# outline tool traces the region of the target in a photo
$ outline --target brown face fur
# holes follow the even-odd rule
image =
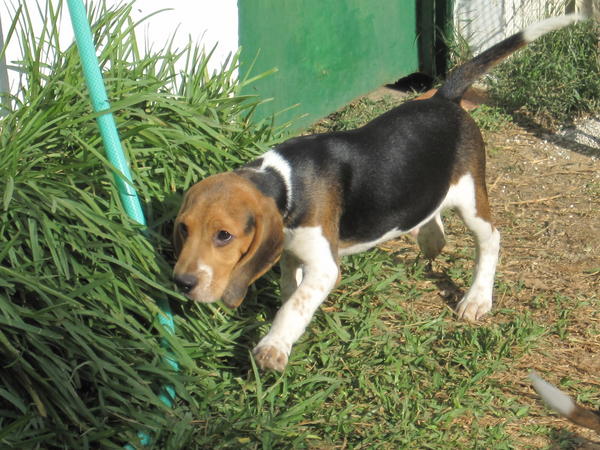
[[[248,286],[268,270],[279,258],[283,245],[283,221],[273,199],[266,197],[249,181],[234,173],[226,173],[210,177],[194,185],[186,194],[180,211],[175,221],[174,242],[178,258],[174,271],[174,277],[192,277],[198,282],[186,295],[199,302],[212,302],[222,299],[227,306],[236,307],[243,301]]]

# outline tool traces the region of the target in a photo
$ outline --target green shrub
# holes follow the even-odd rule
[[[99,56],[121,136],[150,224],[146,234],[122,212],[91,108],[75,46],[58,49],[57,2],[47,2],[46,27],[39,42],[30,36],[31,24],[26,6],[19,9],[12,39],[19,39],[24,52],[22,67],[26,83],[12,101],[17,106],[0,123],[0,368],[0,447],[85,448],[113,447],[136,441],[136,431],[162,432],[164,440],[179,435],[207,395],[210,378],[207,371],[215,371],[232,352],[230,327],[216,308],[207,316],[192,308],[185,321],[178,319],[176,338],[163,331],[156,318],[159,311],[154,301],[175,300],[179,305],[186,300],[171,290],[168,229],[183,190],[206,174],[229,169],[261,152],[276,138],[268,124],[251,125],[250,120],[255,103],[237,95],[240,85],[230,80],[237,61],[235,57],[216,76],[208,76],[206,55],[193,45],[181,50],[167,48],[157,53],[141,54],[135,40],[129,5],[112,10],[100,5],[91,14],[95,41],[102,43]],[[165,382],[174,385],[182,399],[173,410],[165,407],[156,396]],[[174,374],[163,361],[164,351],[159,344],[161,334],[168,340],[183,372]],[[176,61],[186,62],[182,77],[176,77]],[[184,386],[190,382],[197,392],[193,398]]]
[[[513,109],[523,108],[544,124],[553,125],[568,123],[582,114],[597,113],[600,107],[600,57],[598,53],[598,40],[600,36],[600,26],[591,19],[544,36],[516,54],[493,71],[493,75],[490,79],[490,91],[493,99],[504,106]]]

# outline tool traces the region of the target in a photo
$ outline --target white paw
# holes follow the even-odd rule
[[[474,322],[482,318],[486,314],[491,311],[492,305],[492,301],[491,296],[482,295],[481,293],[473,293],[470,291],[458,304],[456,310],[459,318]]]
[[[269,369],[281,372],[285,369],[288,361],[288,356],[290,352],[289,346],[277,341],[263,338],[259,344],[253,349],[254,358],[261,369]]]

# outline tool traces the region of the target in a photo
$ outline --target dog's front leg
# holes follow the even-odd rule
[[[301,336],[310,322],[315,312],[334,287],[338,278],[339,269],[335,258],[333,257],[330,244],[318,230],[310,229],[314,231],[307,235],[303,234],[301,239],[296,242],[292,241],[287,248],[302,264],[302,280],[298,287],[285,302],[277,313],[270,331],[263,337],[254,350],[255,359],[261,368],[282,371],[287,364],[289,355],[293,345]]]
[[[281,272],[280,285],[281,298],[283,302],[287,301],[295,291],[296,291],[302,280],[302,263],[292,254],[288,252],[284,252],[281,257],[279,264]]]

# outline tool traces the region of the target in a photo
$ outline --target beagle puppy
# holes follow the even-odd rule
[[[529,376],[535,390],[542,398],[546,404],[573,423],[593,430],[600,434],[600,411],[594,411],[584,408],[576,403],[573,399],[563,392],[537,375],[534,371]]]
[[[174,281],[188,297],[200,302],[221,301],[233,309],[242,302],[249,286],[280,260],[282,307],[277,313],[271,328],[254,349],[255,358],[260,367],[283,371],[292,347],[305,330],[315,312],[340,279],[339,259],[343,256],[364,251],[404,233],[416,235],[422,253],[431,260],[439,254],[445,243],[441,212],[449,208],[456,209],[476,239],[476,264],[472,286],[457,306],[458,317],[474,321],[490,311],[500,236],[492,221],[485,182],[485,151],[482,137],[474,121],[459,105],[462,96],[472,83],[494,65],[521,47],[549,31],[563,27],[577,19],[573,14],[540,22],[504,40],[453,71],[435,95],[425,100],[408,102],[385,113],[359,129],[297,137],[280,144],[256,160],[232,172],[214,175],[192,186],[186,194],[174,226],[174,244],[178,259],[174,269]]]

